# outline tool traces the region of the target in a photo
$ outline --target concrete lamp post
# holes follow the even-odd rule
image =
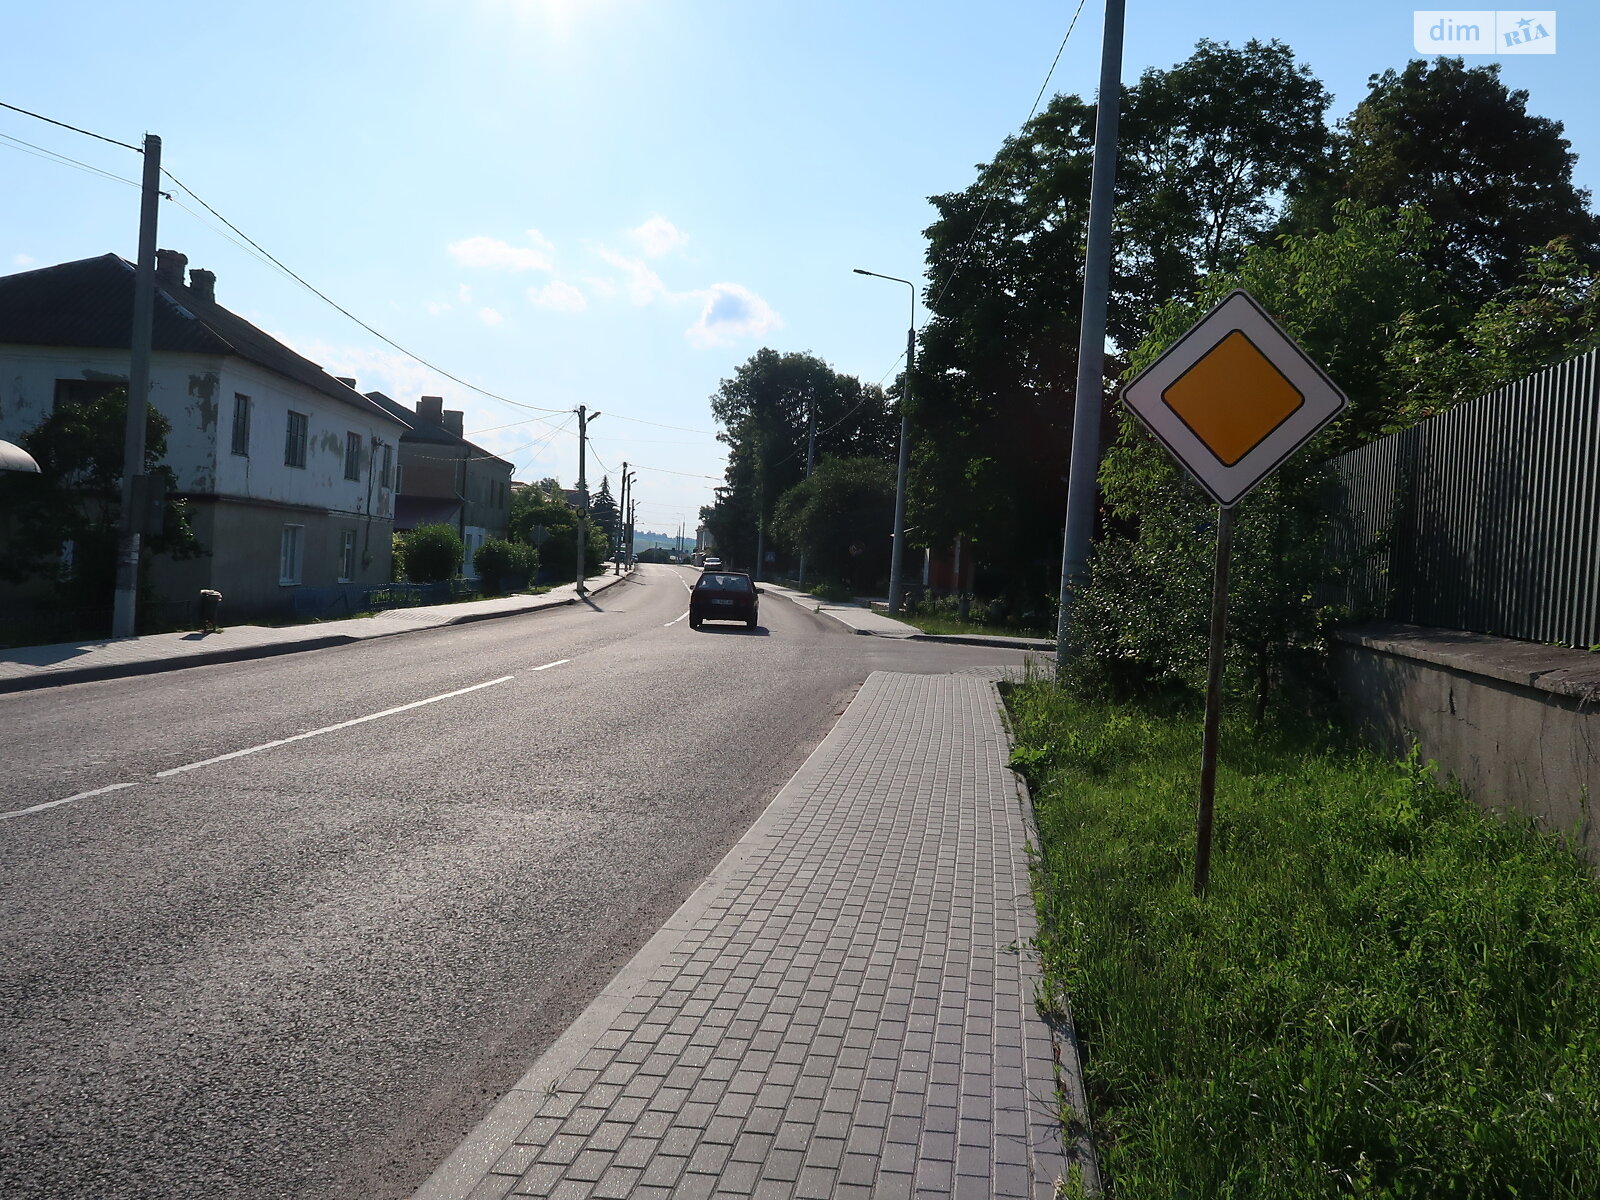
[[[903,562],[905,509],[909,442],[909,421],[908,406],[911,395],[915,342],[916,287],[911,281],[856,268],[853,273],[905,284],[911,291],[911,317],[907,338],[905,384],[899,406],[901,416],[893,538],[887,612],[891,615],[899,613],[903,600],[902,566]]]

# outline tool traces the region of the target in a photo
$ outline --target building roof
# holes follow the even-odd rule
[[[130,346],[135,268],[128,260],[109,254],[0,277],[0,344],[74,347],[127,350]],[[282,343],[193,288],[164,277],[156,280],[152,327],[153,351],[237,356],[355,408],[393,416]]]
[[[379,391],[365,393],[366,398],[385,412],[405,424],[408,428],[401,438],[402,442],[423,442],[428,444],[464,448],[471,459],[500,461],[508,470],[513,469],[513,464],[495,455],[447,428],[428,419],[413,409],[408,408]]]

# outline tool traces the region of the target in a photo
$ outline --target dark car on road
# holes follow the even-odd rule
[[[697,580],[690,594],[688,621],[690,628],[698,628],[704,620],[731,621],[743,621],[748,628],[756,628],[760,589],[754,586],[750,576],[743,572],[706,570]]]

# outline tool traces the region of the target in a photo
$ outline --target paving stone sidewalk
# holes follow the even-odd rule
[[[1056,1090],[1059,1053],[1066,1094],[1082,1106],[1075,1058],[1035,1011],[1034,918],[1026,858],[1032,823],[1026,793],[1005,764],[1009,746],[992,677],[872,674],[840,721],[751,830],[689,900],[417,1192],[413,1200],[503,1200],[505,1196],[669,1198],[1048,1197],[1074,1160],[1092,1189],[1098,1181],[1086,1147],[1063,1146]]]

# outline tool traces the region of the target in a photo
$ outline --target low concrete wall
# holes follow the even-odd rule
[[[1425,758],[1438,762],[1441,777],[1455,779],[1482,808],[1515,810],[1535,818],[1541,827],[1569,834],[1594,866],[1600,869],[1600,834],[1592,809],[1600,804],[1600,654],[1468,633],[1378,622],[1338,632],[1334,660],[1346,719],[1385,750],[1404,754],[1415,737]]]

